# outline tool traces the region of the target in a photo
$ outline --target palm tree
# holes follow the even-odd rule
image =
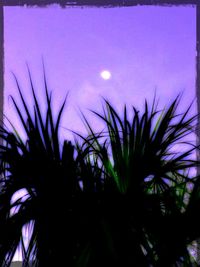
[[[90,134],[87,138],[82,137],[84,141],[80,150],[87,149],[99,164],[106,175],[104,181],[104,191],[109,196],[106,200],[106,207],[111,209],[106,212],[113,215],[108,220],[113,236],[115,249],[119,266],[133,266],[137,261],[139,266],[169,266],[182,261],[189,267],[191,260],[187,248],[188,244],[198,237],[199,233],[196,225],[195,234],[191,235],[190,231],[194,229],[191,223],[191,219],[196,217],[196,213],[199,206],[199,199],[195,191],[199,192],[199,177],[194,181],[195,185],[192,194],[188,189],[188,184],[192,181],[186,170],[198,163],[189,159],[194,147],[182,152],[172,152],[171,148],[182,141],[185,136],[191,133],[193,123],[197,117],[187,118],[190,106],[183,115],[177,116],[176,111],[180,99],[177,97],[170,106],[159,115],[154,100],[151,111],[146,101],[144,113],[140,116],[139,112],[133,107],[133,117],[128,121],[126,105],[124,111],[122,120],[108,101],[105,101],[104,115],[94,112],[106,124],[106,131],[96,135],[84,116],[84,120]],[[190,202],[186,206],[185,199],[186,194],[191,194]],[[193,215],[188,215],[193,207]]]
[[[73,238],[71,230],[70,220],[66,220],[66,213],[70,215],[73,196],[73,192],[80,192],[80,187],[78,181],[75,176],[76,164],[74,157],[74,149],[70,142],[65,141],[62,145],[58,139],[58,128],[65,102],[63,104],[59,112],[56,120],[54,122],[51,106],[51,97],[46,88],[46,96],[47,106],[46,115],[43,119],[34,91],[32,81],[30,77],[34,102],[34,115],[32,118],[23,97],[17,82],[17,84],[25,113],[24,118],[14,99],[13,100],[14,104],[27,136],[25,143],[20,137],[17,132],[12,133],[3,128],[1,130],[1,137],[5,143],[1,147],[1,193],[0,197],[1,205],[1,217],[0,266],[9,266],[19,243],[23,249],[23,266],[28,266],[29,260],[35,260],[35,266],[55,266],[58,262],[63,260],[62,255],[67,262],[66,249],[71,256],[71,246],[73,243]],[[34,223],[33,232],[28,247],[25,248],[22,233],[22,227],[28,223]],[[27,193],[26,202],[19,199],[11,205],[12,195],[20,189],[26,189]],[[19,208],[18,212],[11,216],[10,212],[11,208]],[[61,241],[66,242],[64,248]]]
[[[89,132],[88,136],[82,137],[82,141],[75,140],[74,144],[66,140],[61,143],[58,136],[60,120],[65,106],[65,100],[55,120],[52,112],[51,95],[48,91],[46,79],[44,75],[47,109],[43,117],[34,89],[30,73],[29,74],[34,104],[32,112],[28,107],[24,99],[17,81],[18,89],[24,111],[24,114],[14,99],[12,99],[27,136],[26,141],[22,140],[16,130],[10,131],[1,126],[0,136],[3,140],[0,153],[1,164],[0,193],[0,266],[9,267],[17,247],[21,246],[23,258],[23,267],[29,266],[30,262],[35,266],[59,266],[88,267],[108,265],[117,266],[171,266],[182,262],[186,266],[193,266],[187,247],[192,241],[197,239],[200,235],[197,223],[194,227],[191,222],[199,206],[199,176],[192,179],[188,175],[187,171],[198,163],[189,158],[195,147],[190,146],[183,152],[173,152],[172,148],[180,142],[192,131],[196,116],[188,118],[189,107],[182,115],[177,116],[176,112],[180,97],[176,98],[168,108],[159,113],[154,99],[152,106],[145,102],[145,109],[142,115],[133,107],[132,118],[128,119],[126,106],[121,119],[109,102],[105,101],[103,115],[93,112],[105,122],[106,129],[96,134],[84,116],[84,121]],[[26,225],[32,226],[32,232],[28,244],[25,243],[22,232]],[[13,201],[13,195],[21,189],[25,190],[27,196]],[[188,188],[188,183],[194,183],[194,188],[192,192]],[[191,195],[189,203],[185,203],[186,195]],[[14,208],[15,212],[11,213]]]

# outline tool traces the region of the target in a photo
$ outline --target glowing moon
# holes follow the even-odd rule
[[[102,79],[107,80],[109,80],[111,78],[111,74],[110,71],[106,70],[103,70],[100,74],[102,78]]]

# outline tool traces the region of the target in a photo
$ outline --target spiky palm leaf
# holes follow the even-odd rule
[[[128,121],[126,105],[124,108],[122,119],[108,101],[105,101],[105,107],[103,115],[94,112],[105,124],[107,131],[96,134],[85,117],[83,116],[89,134],[86,138],[82,136],[83,140],[82,149],[94,158],[93,162],[98,163],[101,167],[104,174],[103,187],[107,195],[105,211],[113,215],[106,219],[108,224],[112,225],[112,232],[115,239],[115,247],[119,262],[123,263],[127,266],[133,266],[134,262],[140,262],[140,266],[148,266],[149,262],[155,266],[167,266],[180,260],[183,255],[188,265],[190,260],[187,249],[188,241],[188,235],[184,233],[184,229],[187,225],[186,217],[182,212],[185,207],[184,197],[187,192],[187,184],[190,180],[185,171],[196,166],[197,162],[189,159],[195,148],[193,144],[182,152],[173,152],[172,147],[184,141],[184,137],[191,133],[197,116],[188,118],[190,107],[182,114],[178,116],[176,111],[179,101],[179,97],[177,97],[168,108],[159,114],[155,107],[155,98],[151,110],[145,101],[145,110],[141,117],[139,113],[133,106],[133,113],[132,118]],[[168,256],[167,251],[171,251]]]
[[[30,261],[35,259],[35,266],[54,266],[58,261],[59,252],[63,255],[62,261],[67,259],[61,244],[62,240],[67,241],[66,247],[69,251],[69,258],[71,258],[71,245],[70,240],[73,243],[72,233],[70,233],[70,222],[66,221],[66,213],[70,212],[73,193],[81,190],[77,179],[75,179],[75,170],[74,149],[71,143],[66,141],[61,146],[58,136],[58,129],[65,102],[62,105],[56,120],[54,121],[52,112],[51,99],[47,89],[46,79],[44,76],[46,95],[46,100],[47,106],[45,119],[42,116],[39,104],[34,89],[31,77],[30,75],[30,80],[34,102],[34,116],[31,116],[31,111],[28,107],[25,101],[18,83],[16,80],[25,115],[22,111],[14,99],[13,100],[16,110],[27,136],[26,142],[22,141],[17,134],[11,133],[4,128],[1,128],[0,135],[4,143],[1,147],[1,189],[0,198],[1,202],[0,207],[1,226],[0,249],[0,266],[9,266],[18,245],[23,244],[22,227],[31,221],[34,221],[34,230],[28,246],[24,251],[24,255],[23,266],[27,266]],[[10,211],[13,206],[19,207],[19,200],[11,205],[12,195],[21,189],[26,189],[28,193],[28,197],[24,202],[20,203],[20,207],[18,211],[15,215],[11,216]],[[64,235],[68,231],[68,236]],[[67,231],[62,230],[64,227]]]
[[[16,132],[12,133],[1,127],[0,136],[4,141],[0,155],[1,160],[0,223],[0,266],[9,266],[18,245],[21,244],[23,255],[23,266],[26,267],[32,259],[35,266],[59,266],[63,265],[77,267],[98,267],[106,265],[123,266],[168,266],[182,260],[189,267],[190,261],[187,246],[191,240],[191,230],[186,231],[189,211],[194,207],[195,197],[191,197],[190,205],[185,205],[184,197],[187,192],[187,184],[190,179],[183,171],[197,164],[189,158],[194,148],[189,149],[184,152],[173,154],[171,148],[185,136],[190,133],[195,117],[187,119],[188,110],[177,118],[176,111],[179,99],[175,100],[170,107],[159,115],[156,109],[154,100],[151,110],[146,102],[143,116],[133,107],[133,117],[129,121],[125,106],[122,120],[107,100],[103,115],[94,113],[103,120],[107,128],[107,132],[103,131],[97,135],[93,130],[85,118],[85,122],[90,133],[88,137],[84,137],[82,144],[76,142],[74,147],[70,142],[64,141],[61,145],[58,135],[59,125],[65,102],[62,106],[55,121],[52,117],[51,96],[48,92],[46,80],[44,76],[47,108],[43,118],[30,75],[29,73],[34,103],[33,112],[27,106],[17,82],[19,92],[25,114],[23,114],[17,103],[13,100],[18,115],[21,121],[27,136],[25,143]],[[34,226],[28,246],[24,244],[22,230],[29,222]],[[21,189],[26,189],[27,195],[25,201],[19,198],[12,204],[12,196]],[[9,213],[13,207],[17,209],[16,214]],[[165,254],[168,249],[169,255]]]

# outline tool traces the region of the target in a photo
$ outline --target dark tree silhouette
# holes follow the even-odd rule
[[[199,186],[199,177],[188,177],[188,169],[197,166],[197,162],[190,159],[195,147],[192,143],[185,147],[185,151],[173,152],[172,147],[183,142],[185,136],[191,133],[194,127],[196,116],[188,117],[189,107],[182,115],[177,115],[177,107],[180,101],[180,97],[176,98],[169,107],[161,112],[157,111],[156,98],[151,105],[145,102],[144,112],[140,113],[134,107],[128,119],[126,106],[121,117],[108,101],[104,100],[104,107],[103,114],[93,113],[105,123],[105,130],[96,134],[84,116],[83,118],[88,131],[88,136],[84,137],[77,134],[73,144],[66,140],[61,143],[59,139],[59,125],[65,104],[65,100],[55,118],[51,105],[51,95],[48,91],[45,77],[46,105],[46,113],[42,115],[30,76],[34,105],[31,111],[27,105],[17,82],[22,108],[12,99],[18,115],[26,133],[26,140],[22,140],[17,130],[10,131],[1,126],[0,136],[3,140],[0,150],[1,167],[0,192],[0,267],[10,266],[13,257],[17,247],[21,244],[23,259],[23,267],[31,265],[40,267],[49,266],[97,267],[104,266],[145,266],[165,267],[181,265],[188,266],[196,266],[188,251],[188,244],[200,237],[199,220],[196,215],[200,207]],[[33,229],[28,246],[24,241],[22,231],[23,227],[28,224],[32,224]],[[19,198],[13,202],[13,195],[21,189],[26,189],[26,199]],[[16,209],[15,214],[11,213],[11,209]],[[190,184],[193,184],[193,189],[188,189]]]

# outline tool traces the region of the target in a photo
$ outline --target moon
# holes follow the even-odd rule
[[[107,70],[103,70],[100,74],[101,78],[105,80],[107,80],[111,79],[111,72]]]

